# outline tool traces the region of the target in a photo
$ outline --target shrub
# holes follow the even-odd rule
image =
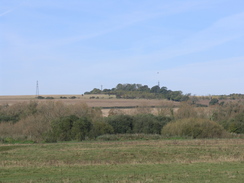
[[[216,98],[214,98],[210,100],[209,105],[214,105],[218,104],[219,100]]]
[[[86,139],[86,136],[87,138],[92,127],[92,123],[91,122],[88,118],[84,117],[82,117],[76,120],[74,120],[73,125],[71,129],[71,131],[72,139],[75,140],[81,141]]]
[[[20,138],[26,140],[31,140],[37,142],[45,141],[48,142],[55,142],[58,140],[65,140],[76,139],[80,134],[80,141],[84,137],[81,133],[81,131],[79,135],[74,135],[75,132],[71,130],[74,125],[76,126],[75,121],[81,118],[85,117],[91,122],[101,118],[102,113],[100,108],[92,108],[88,107],[85,103],[77,103],[73,105],[66,105],[60,101],[47,101],[43,102],[31,101],[29,102],[21,102],[11,105],[0,105],[0,138],[11,137],[15,139]],[[71,123],[67,118],[73,115],[76,116],[76,119],[71,119]],[[87,133],[82,131],[82,133],[85,133],[85,138],[88,136]],[[77,125],[79,129],[82,126]],[[90,131],[92,127],[87,130]]]
[[[90,136],[94,138],[95,138],[102,135],[106,134],[110,134],[114,133],[114,130],[112,126],[106,122],[102,122],[98,121],[100,122],[93,122],[92,128],[90,132]]]
[[[176,118],[179,119],[189,118],[193,118],[197,117],[197,113],[194,107],[194,106],[191,105],[191,104],[184,102],[182,102],[176,114],[175,115]]]
[[[65,117],[62,117],[58,119],[53,121],[51,125],[52,127],[51,133],[50,135],[54,136],[57,140],[58,141],[67,141],[72,140],[72,137],[71,130],[73,126],[74,121],[78,120],[79,118],[77,116],[73,115]]]
[[[244,113],[240,113],[231,119],[227,121],[226,127],[229,132],[231,132],[239,134],[244,133]]]
[[[45,135],[45,141],[48,142],[65,141],[76,140],[80,141],[84,140],[88,137],[90,132],[92,128],[92,124],[90,120],[86,117],[84,117],[78,118],[78,117],[74,115],[69,115],[71,116],[62,117],[56,120],[52,121],[51,128],[51,130],[47,133]]]
[[[114,131],[114,133],[132,133],[133,131],[133,117],[129,115],[118,115],[114,116],[109,116],[106,120],[108,123],[109,124],[113,127]]]
[[[201,138],[218,138],[222,137],[226,135],[226,131],[224,130],[222,126],[217,123],[216,122],[205,119],[195,118],[189,118],[185,119],[181,119],[174,122],[171,122],[164,126],[161,133],[165,136],[178,136],[182,137]]]
[[[133,121],[134,127],[133,132],[136,133],[154,134],[161,134],[161,130],[164,125],[168,123],[171,119],[172,118],[160,116],[155,116],[151,114],[139,114],[135,116],[134,115]]]
[[[216,121],[224,127],[227,131],[240,134],[240,133],[244,133],[244,102],[242,101],[238,101],[236,102],[227,102],[221,106],[219,106],[214,110],[212,115],[211,118]]]
[[[46,97],[46,99],[54,99],[54,97]]]

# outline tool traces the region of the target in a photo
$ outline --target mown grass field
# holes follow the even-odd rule
[[[244,178],[244,139],[208,139],[206,140],[148,140],[126,141],[118,141],[104,142],[94,141],[48,144],[0,144],[0,182],[219,182],[243,182]]]

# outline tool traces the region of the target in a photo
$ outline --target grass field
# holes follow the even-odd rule
[[[207,140],[149,140],[100,142],[96,141],[92,142],[68,143],[46,144],[14,144],[10,145],[4,144],[0,144],[0,182],[122,182],[219,182],[243,182],[244,178],[244,143],[243,139],[211,139]]]

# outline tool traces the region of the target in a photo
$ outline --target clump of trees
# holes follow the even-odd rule
[[[138,108],[138,111],[132,115],[124,114],[122,110],[116,109],[111,109],[108,117],[103,117],[101,109],[88,107],[85,103],[79,103],[67,105],[60,101],[32,101],[28,102],[24,102],[11,105],[0,105],[0,141],[4,142],[13,140],[30,140],[34,142],[46,142],[69,141],[73,140],[80,141],[88,139],[96,139],[100,136],[107,134],[135,134],[141,134],[162,135],[165,137],[170,137],[174,136],[192,138],[214,138],[229,137],[230,134],[244,134],[244,101],[232,102],[227,102],[222,105],[214,105],[208,108],[204,107],[195,107],[191,102],[182,102],[179,108],[158,109],[158,115],[153,114],[144,108]],[[136,139],[136,136],[128,136],[128,138]],[[152,138],[158,138],[157,135]]]
[[[239,101],[235,102],[232,101],[216,107],[213,112],[212,116],[212,120],[216,121],[217,122],[223,126],[226,130],[230,132],[239,134],[244,133],[244,103],[243,101]]]
[[[100,93],[111,95],[116,95],[117,98],[133,99],[137,98],[152,99],[166,99],[174,101],[185,101],[189,100],[190,94],[186,94],[184,95],[182,91],[172,91],[167,89],[167,87],[161,87],[161,88],[157,85],[150,88],[146,85],[136,84],[118,84],[115,88],[102,90],[95,88],[91,91],[89,92],[85,92],[85,94],[102,94]]]
[[[216,98],[212,98],[209,103],[209,105],[214,105],[219,104],[219,100]]]
[[[80,117],[80,118],[74,115],[70,115],[70,116],[61,117],[52,121],[50,130],[46,133],[46,137],[45,141],[49,142],[66,141],[76,140],[80,141],[86,139],[87,135],[88,136],[91,129],[92,123],[87,117]]]
[[[11,105],[4,105],[0,106],[0,139],[10,138],[25,140],[32,140],[36,142],[46,141],[47,135],[55,128],[59,129],[54,125],[57,120],[60,121],[64,120],[68,116],[74,115],[79,118],[87,118],[93,122],[102,117],[102,113],[100,109],[96,108],[92,108],[88,107],[85,103],[77,103],[73,105],[66,105],[62,102],[49,101],[43,102],[32,101],[28,102],[24,102],[18,103]],[[63,138],[56,136],[58,141]]]
[[[47,96],[49,97],[38,96],[37,99],[54,99],[54,97]]]
[[[115,135],[116,134],[130,134],[135,133],[154,134],[161,134],[161,130],[164,125],[171,121],[171,117],[162,116],[158,116],[151,114],[138,114],[133,116],[131,115],[125,115],[121,114],[123,115],[116,115],[105,118],[105,121],[113,127]]]

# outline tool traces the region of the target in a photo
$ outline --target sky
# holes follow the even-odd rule
[[[57,94],[82,94],[95,88],[111,89],[120,83],[140,84],[152,87],[160,83],[160,87],[164,86],[171,90],[181,90],[184,94],[189,93],[193,95],[217,95],[237,93],[244,93],[244,0],[122,0],[51,0],[0,0],[0,95],[36,95],[36,82],[38,81],[40,95]]]

